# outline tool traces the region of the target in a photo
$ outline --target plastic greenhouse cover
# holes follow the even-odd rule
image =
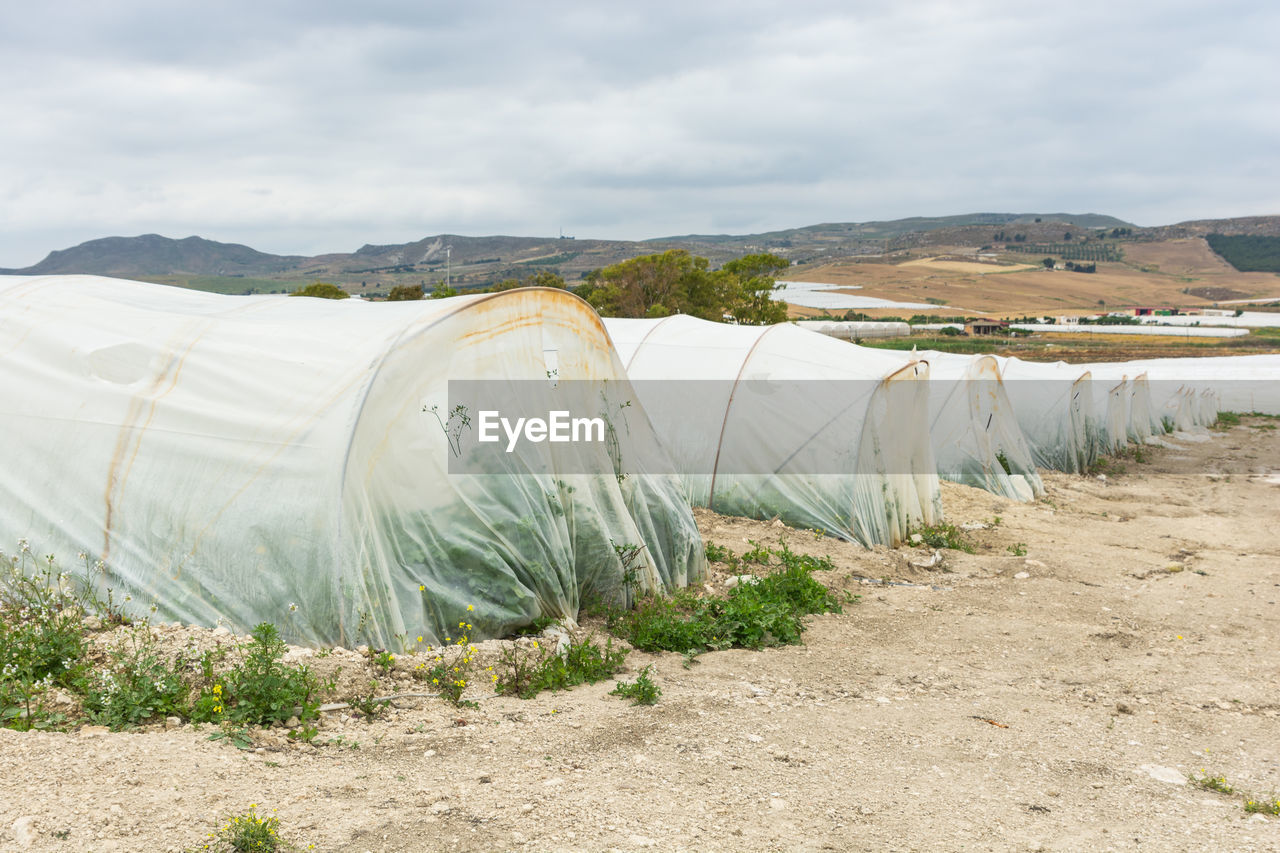
[[[897,544],[912,526],[942,518],[937,473],[928,437],[927,364],[853,346],[785,323],[767,327],[734,326],[675,315],[661,320],[605,320],[606,324],[649,415],[679,470],[691,503],[728,514],[758,518],[778,517],[793,525],[820,530],[867,544]]]
[[[1037,466],[1075,473],[1086,471],[1096,458],[1099,443],[1093,411],[1093,395],[1089,372],[1081,367],[1060,362],[1050,364],[1029,362],[1014,358],[997,357],[1006,390]]]
[[[948,480],[976,487],[1016,500],[1030,501],[1043,493],[1043,485],[1001,378],[999,363],[990,355],[965,355],[924,350],[917,355],[930,364],[930,434],[940,476]]]
[[[1217,410],[1280,414],[1280,353],[1240,356],[1219,356],[1199,358],[1165,358],[1129,361],[1121,363],[1125,368],[1147,373],[1154,410],[1161,410],[1179,388],[1202,397],[1201,422],[1206,425],[1216,418]]]
[[[634,566],[642,589],[679,587],[700,578],[706,568],[702,542],[677,480],[669,474],[620,469],[601,445],[594,474],[495,468],[497,475],[449,475],[450,431],[465,418],[449,404],[447,379],[547,380],[549,375],[598,383],[618,400],[635,396],[595,311],[565,290],[526,289],[484,296],[383,304],[303,298],[223,296],[164,286],[88,276],[0,277],[0,429],[3,433],[5,477],[0,482],[0,542],[26,537],[41,552],[105,562],[104,584],[141,611],[154,604],[161,619],[246,629],[261,621],[275,622],[293,642],[391,645],[418,634],[436,644],[468,622],[472,639],[500,635],[539,617],[574,618],[584,596],[622,597],[624,568],[614,546],[643,546]],[[634,428],[649,428],[638,408],[630,417]]]

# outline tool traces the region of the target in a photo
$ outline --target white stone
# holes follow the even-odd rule
[[[21,817],[14,821],[11,827],[11,831],[17,843],[20,847],[28,847],[35,841],[38,834],[36,827],[36,817],[28,815]]]
[[[1014,577],[1016,579],[1027,579],[1031,576],[1027,571],[1022,571],[1015,574]]]
[[[1171,784],[1186,786],[1187,782],[1187,778],[1183,773],[1175,768],[1160,765],[1144,764],[1140,768],[1145,774],[1156,780]]]

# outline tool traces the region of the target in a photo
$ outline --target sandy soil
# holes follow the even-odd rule
[[[314,747],[286,745],[280,732],[268,732],[247,752],[188,727],[113,734],[90,728],[63,734],[0,732],[0,850],[178,851],[200,844],[219,821],[250,806],[277,810],[287,839],[325,851],[765,850],[1279,850],[1280,819],[1246,815],[1238,798],[1182,784],[1184,775],[1206,769],[1246,791],[1280,792],[1280,525],[1280,433],[1243,425],[1204,442],[1151,451],[1150,459],[1106,480],[1050,474],[1047,500],[1023,506],[962,487],[945,488],[947,513],[955,523],[1001,521],[972,533],[980,553],[946,552],[942,570],[914,569],[924,550],[868,551],[766,523],[700,515],[706,537],[742,553],[750,538],[831,556],[837,566],[824,582],[861,598],[842,613],[813,618],[805,646],[706,654],[686,670],[679,655],[631,654],[630,672],[652,663],[663,694],[656,707],[637,707],[608,694],[612,681],[526,701],[476,693],[480,710],[456,709],[438,700],[403,700],[389,718],[370,724],[331,712]],[[324,659],[359,666],[353,653],[337,652]]]

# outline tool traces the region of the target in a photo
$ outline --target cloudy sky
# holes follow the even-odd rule
[[[634,239],[689,233],[748,233],[818,223],[985,211],[1108,213],[1145,226],[1201,218],[1280,213],[1280,5],[1271,0],[1010,2],[655,0],[628,3],[269,0],[188,3],[177,0],[50,1],[0,4],[0,268],[30,265],[52,250],[110,235],[202,236],[287,255],[353,250],[365,243],[403,242],[436,233],[546,235]]]

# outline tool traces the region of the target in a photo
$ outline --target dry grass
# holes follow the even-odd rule
[[[1239,273],[1221,261],[1200,237],[1151,243],[1124,243],[1125,261],[1098,264],[1097,273],[1086,274],[1024,266],[1000,266],[916,257],[895,264],[886,260],[841,262],[802,270],[796,278],[860,287],[856,294],[906,302],[945,301],[934,313],[957,314],[961,307],[998,316],[1038,314],[1060,315],[1098,311],[1133,305],[1169,305],[1192,309],[1212,305],[1212,301],[1183,291],[1201,288],[1224,288],[1244,294],[1239,298],[1280,296],[1280,277],[1266,273]],[[907,309],[867,310],[872,317],[917,312]],[[821,311],[795,308],[794,316],[811,316]],[[935,247],[937,253],[946,253],[946,247]]]

